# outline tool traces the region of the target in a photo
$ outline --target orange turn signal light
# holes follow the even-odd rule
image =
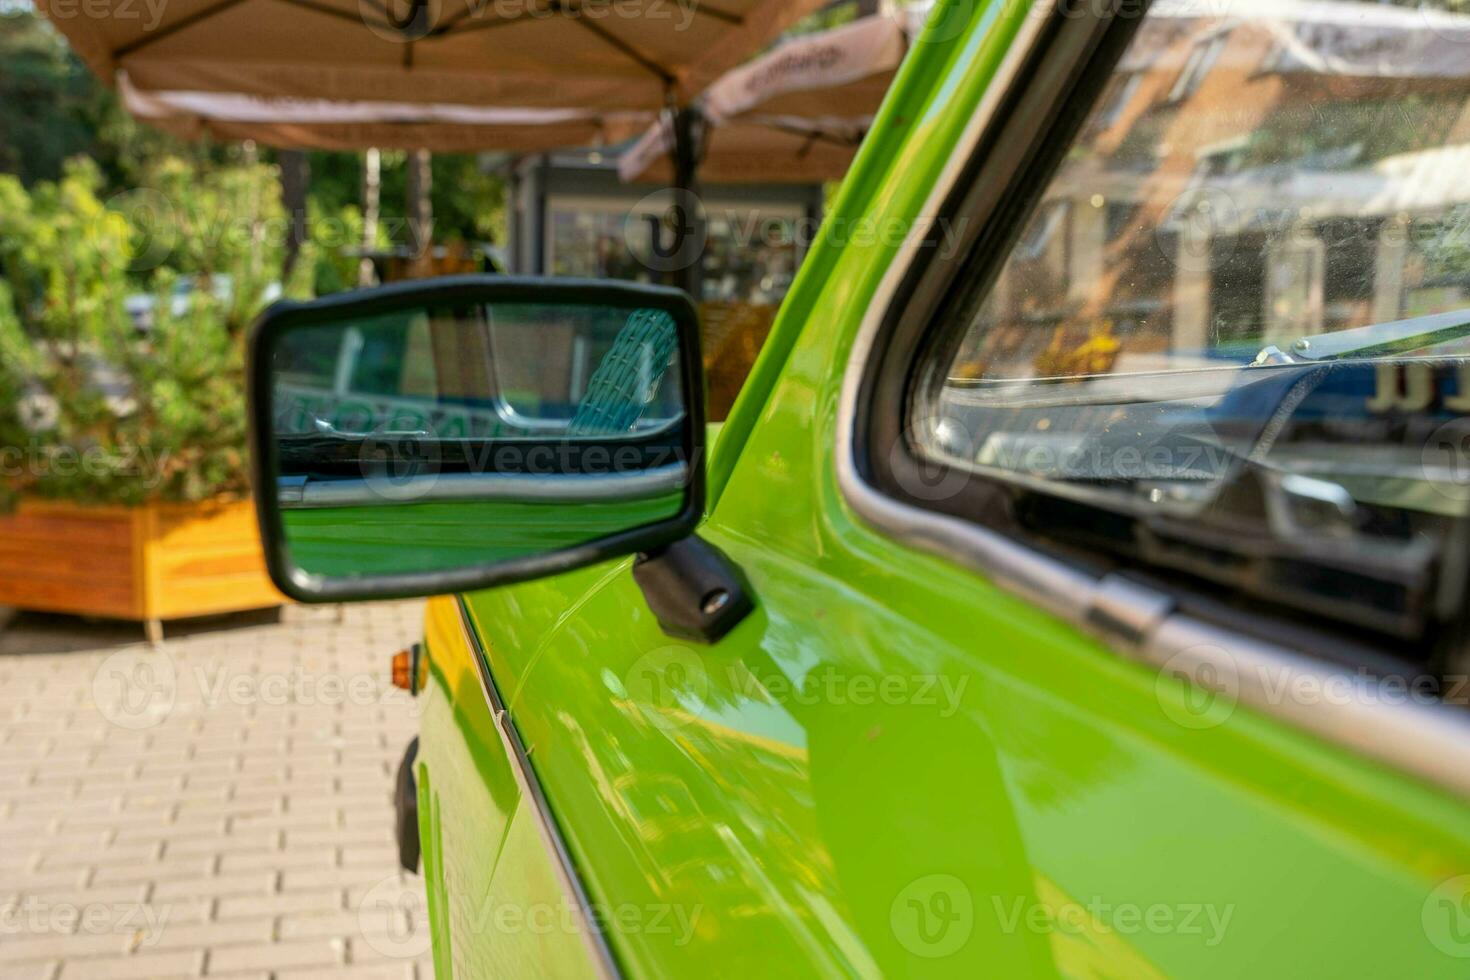
[[[416,644],[411,647],[394,654],[391,661],[391,678],[393,686],[406,690],[416,696],[423,688],[427,679],[427,658],[423,656],[422,645]]]

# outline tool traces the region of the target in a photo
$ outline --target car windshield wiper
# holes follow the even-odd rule
[[[1300,338],[1285,352],[1274,346],[1264,347],[1252,362],[1253,366],[1320,362],[1353,358],[1385,357],[1409,353],[1433,345],[1470,337],[1470,310],[1460,310]]]

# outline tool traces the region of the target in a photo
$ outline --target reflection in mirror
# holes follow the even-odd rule
[[[659,309],[577,304],[455,302],[421,308],[348,312],[282,330],[268,354],[276,481],[283,536],[291,563],[305,574],[326,579],[445,572],[555,552],[675,517],[684,508],[689,479],[677,325],[669,313]]]

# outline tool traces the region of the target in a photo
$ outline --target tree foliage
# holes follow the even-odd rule
[[[164,210],[141,220],[140,195],[103,201],[100,168],[81,160],[68,164],[59,182],[39,181],[29,191],[14,176],[0,176],[0,446],[10,447],[0,479],[0,493],[12,498],[21,493],[88,503],[137,504],[151,499],[194,500],[246,493],[243,345],[247,325],[278,287],[284,252],[285,217],[273,168],[262,165],[197,169],[184,160],[160,160],[146,196],[149,208]],[[151,298],[151,325],[140,331],[128,306],[144,282]],[[303,295],[311,285],[301,281],[286,284],[286,292]],[[303,280],[314,271],[308,260],[298,264]]]

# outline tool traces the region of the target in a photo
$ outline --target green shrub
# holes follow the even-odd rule
[[[153,169],[148,188],[101,201],[99,172],[88,161],[73,161],[59,182],[35,184],[29,194],[14,177],[0,176],[0,450],[0,504],[25,494],[86,503],[137,504],[152,500],[200,500],[247,492],[243,354],[245,330],[282,279],[286,222],[274,169],[256,164],[199,172],[181,160],[166,159]],[[306,245],[284,292],[309,296],[316,273],[311,244]],[[138,330],[124,300],[141,293],[152,295],[152,325]]]

